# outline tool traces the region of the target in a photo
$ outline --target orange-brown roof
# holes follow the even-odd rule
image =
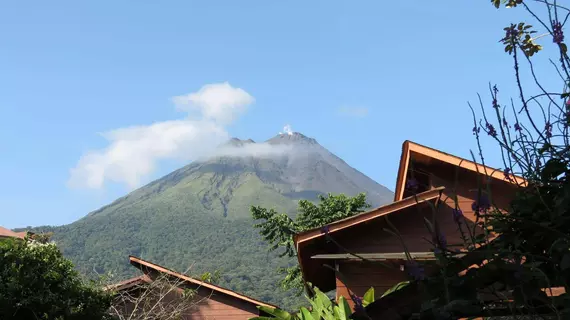
[[[391,213],[421,203],[438,198],[445,187],[439,187],[434,189],[433,189],[399,201],[393,202],[365,212],[328,224],[328,235],[338,231]],[[294,235],[294,242],[297,247],[300,242],[304,242],[319,237],[323,237],[326,235],[321,232],[321,228],[315,228],[310,230],[298,233]]]
[[[505,176],[503,171],[479,164],[469,160],[462,158],[425,146],[406,140],[403,145],[396,185],[395,196],[394,201],[398,201],[403,198],[408,168],[411,159],[418,155],[422,155],[439,161],[463,168],[472,171],[477,172],[508,183],[512,183],[522,185],[526,185],[526,180],[522,177],[511,175],[512,180],[508,180]]]
[[[5,238],[15,238],[24,239],[26,235],[26,232],[15,232],[13,231],[0,226],[0,238],[4,237]]]
[[[440,197],[444,187],[440,187],[383,206],[332,223],[327,225],[328,229],[328,235],[390,214],[424,203],[431,201],[437,201]],[[316,228],[294,235],[294,243],[297,250],[297,257],[305,280],[320,288],[322,290],[333,289],[329,287],[335,283],[331,284],[325,279],[334,280],[334,278],[328,277],[330,272],[326,269],[320,270],[317,274],[319,279],[315,278],[307,279],[306,267],[313,268],[318,268],[317,264],[323,263],[310,258],[314,250],[308,250],[312,252],[305,252],[304,248],[318,240],[323,238],[327,235],[322,232],[322,228]]]
[[[210,289],[216,292],[220,293],[248,302],[257,306],[264,306],[272,308],[276,308],[278,307],[255,299],[236,292],[229,289],[214,285],[210,283],[199,280],[177,272],[164,267],[144,260],[133,256],[129,256],[130,262],[132,265],[142,270],[145,268],[149,268],[168,275],[173,276],[182,280],[189,283],[202,287]]]
[[[142,275],[140,276],[135,277],[113,284],[109,285],[105,287],[104,286],[104,290],[112,290],[119,291],[127,289],[135,286],[138,285],[150,282],[150,278],[146,275]]]

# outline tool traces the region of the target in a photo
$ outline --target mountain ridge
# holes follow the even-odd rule
[[[272,291],[280,277],[275,270],[296,263],[295,259],[279,258],[276,253],[267,253],[267,246],[254,228],[249,209],[253,205],[268,207],[295,216],[299,199],[316,200],[318,194],[343,193],[352,196],[365,191],[373,207],[392,201],[393,193],[348,164],[322,146],[314,139],[299,133],[283,133],[262,142],[233,138],[220,146],[214,154],[203,160],[193,162],[147,184],[70,224],[57,227],[43,227],[45,231],[54,231],[54,240],[82,273],[112,271],[125,278],[133,273],[126,258],[131,254],[177,270],[185,270],[188,263],[193,262],[197,272],[220,270],[222,274],[222,285],[262,300],[283,306],[293,306],[300,300],[290,293]]]

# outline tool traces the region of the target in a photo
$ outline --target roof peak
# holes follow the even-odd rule
[[[263,306],[275,308],[277,307],[275,306],[255,299],[245,295],[241,294],[229,289],[215,285],[175,271],[162,266],[131,255],[129,255],[130,264],[142,270],[144,267],[153,269],[162,273],[165,273],[191,283],[231,296],[235,298],[243,300],[258,306]]]

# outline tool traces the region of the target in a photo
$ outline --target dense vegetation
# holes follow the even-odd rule
[[[24,241],[17,239],[0,239],[0,319],[8,320],[13,319],[61,320],[74,319],[99,320],[108,318],[107,313],[111,303],[111,297],[94,283],[84,281],[74,268],[73,264],[63,256],[54,244],[28,239]]]
[[[254,228],[251,220],[231,220],[205,215],[193,217],[192,222],[201,227],[194,228],[178,219],[171,220],[155,218],[152,223],[160,224],[160,228],[151,225],[144,228],[145,232],[122,234],[121,230],[130,228],[131,221],[114,219],[114,224],[106,227],[118,233],[115,237],[102,239],[87,226],[83,228],[80,224],[55,228],[42,228],[46,230],[55,230],[54,239],[67,257],[71,257],[80,272],[91,277],[109,272],[117,279],[126,278],[136,274],[138,270],[128,264],[128,254],[130,253],[179,271],[189,270],[191,274],[196,275],[208,271],[219,271],[220,277],[218,284],[265,301],[289,308],[300,305],[303,301],[293,293],[275,289],[282,277],[275,270],[292,266],[296,263],[296,259],[280,258],[275,254],[267,252],[267,244],[262,241]],[[74,237],[57,236],[72,232]],[[151,230],[168,230],[168,233],[158,233]]]

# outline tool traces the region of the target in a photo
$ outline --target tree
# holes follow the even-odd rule
[[[39,237],[42,241],[36,241],[27,236],[23,241],[19,239],[8,239],[0,240],[0,319],[95,319],[99,320],[108,318],[108,310],[111,300],[111,296],[92,283],[84,281],[74,269],[73,264],[68,259],[64,258],[54,243],[48,243],[44,237]]]
[[[277,212],[273,209],[268,209],[257,206],[252,206],[251,211],[253,219],[263,221],[254,225],[260,230],[260,234],[270,245],[269,251],[272,251],[282,247],[285,250],[279,255],[292,257],[296,256],[296,250],[293,243],[293,235],[297,233],[315,228],[319,228],[330,223],[352,216],[363,211],[371,206],[366,201],[366,197],[365,193],[361,193],[354,197],[350,197],[343,194],[335,195],[329,193],[327,196],[319,195],[319,203],[315,204],[307,200],[299,200],[298,214],[295,219],[291,219],[287,214]],[[284,273],[285,277],[281,282],[281,287],[286,290],[291,289],[298,289],[300,294],[304,286],[299,265],[296,265],[288,268],[280,269],[279,272]]]

